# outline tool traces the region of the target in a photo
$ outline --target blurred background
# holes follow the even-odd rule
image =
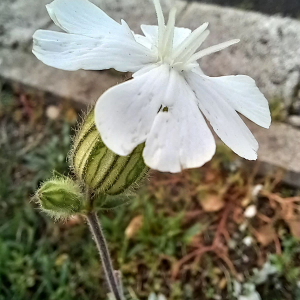
[[[298,18],[299,18],[300,9],[300,5],[299,1],[295,0],[207,0],[203,1],[197,1],[201,2],[226,6],[230,6],[238,8],[257,11],[268,14],[276,14]]]
[[[270,101],[273,123],[268,131],[246,121],[260,143],[259,158],[257,162],[248,162],[238,157],[220,142],[214,159],[201,168],[174,175],[151,171],[132,202],[113,211],[99,211],[100,216],[113,258],[114,266],[122,272],[127,299],[147,299],[151,293],[162,294],[168,299],[210,299],[265,300],[300,299],[300,74],[300,2],[296,0],[237,0],[194,2],[161,0],[166,14],[174,4],[178,9],[177,25],[193,29],[206,21],[210,22],[211,34],[205,46],[222,42],[234,38],[241,38],[241,43],[234,47],[203,59],[200,65],[209,76],[244,74],[252,76]],[[54,170],[65,175],[70,173],[66,159],[77,122],[84,113],[106,89],[129,78],[131,74],[121,74],[112,70],[65,72],[45,66],[31,54],[32,35],[38,28],[57,30],[47,14],[45,6],[50,0],[0,0],[0,300],[36,300],[107,299],[107,290],[96,249],[83,218],[77,216],[65,222],[55,222],[45,215],[31,199],[41,182],[51,177]],[[155,13],[150,0],[93,0],[96,4],[116,20],[125,19],[135,32],[139,32],[140,24],[156,24]]]

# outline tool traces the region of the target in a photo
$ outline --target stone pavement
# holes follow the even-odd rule
[[[240,38],[241,42],[235,46],[216,54],[204,58],[201,62],[202,69],[209,75],[214,76],[234,74],[247,74],[254,78],[269,100],[280,99],[287,107],[291,104],[298,92],[300,80],[300,22],[292,19],[266,16],[261,14],[216,6],[197,3],[189,3],[173,0],[162,0],[163,7],[166,13],[175,4],[178,9],[178,15],[177,22],[178,26],[189,27],[193,29],[203,22],[210,22],[211,35],[206,42],[206,46],[218,43],[235,38]],[[96,101],[103,91],[119,82],[123,81],[126,75],[117,73],[110,70],[101,72],[87,71],[67,72],[48,67],[37,60],[31,53],[32,41],[32,35],[36,29],[52,29],[56,30],[44,6],[52,0],[0,0],[0,80],[44,93],[54,98],[72,101],[78,106],[83,106]],[[299,155],[300,143],[300,132],[287,124],[273,124],[270,130],[260,129],[257,125],[253,127],[260,143],[259,159],[266,166],[265,170],[273,172],[275,168],[282,168],[287,170],[285,178],[286,182],[300,187],[300,159]],[[156,24],[156,17],[151,0],[91,0],[116,20],[125,19],[135,32],[140,32],[139,23]]]

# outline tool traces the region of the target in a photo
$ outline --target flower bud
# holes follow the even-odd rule
[[[119,156],[107,148],[103,142],[94,122],[94,111],[92,110],[87,116],[82,125],[75,138],[73,147],[69,158],[75,174],[83,182],[92,190],[97,193],[104,193],[112,195],[120,194],[139,182],[145,175],[149,169],[145,164],[142,155],[144,145],[142,144],[136,147],[130,155],[126,156]]]
[[[54,178],[42,184],[42,185],[36,193],[35,197],[38,201],[43,211],[55,218],[63,218],[68,217],[81,212],[83,209],[83,204],[84,198],[79,186],[72,179],[68,178]]]

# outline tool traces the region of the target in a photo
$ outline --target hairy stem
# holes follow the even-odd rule
[[[90,229],[92,233],[99,252],[106,278],[111,292],[114,296],[116,300],[122,300],[122,296],[115,276],[115,272],[113,268],[112,263],[103,231],[101,225],[95,212],[89,212],[86,216]]]

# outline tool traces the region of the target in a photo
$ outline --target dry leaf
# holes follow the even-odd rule
[[[256,231],[254,233],[258,242],[263,246],[268,246],[269,244],[273,242],[273,241],[276,237],[276,233],[274,229],[272,224],[268,224],[266,225],[261,227]]]
[[[126,237],[129,239],[133,238],[136,234],[141,228],[143,225],[143,216],[141,215],[134,217],[129,224],[126,229],[125,232]]]
[[[241,202],[241,206],[243,207],[247,207],[251,202],[251,198],[248,196],[246,196]]]
[[[224,277],[220,280],[219,285],[219,289],[223,290],[227,285],[227,281],[226,277]]]
[[[204,199],[200,199],[200,203],[204,210],[204,211],[209,212],[216,212],[220,210],[224,207],[225,203],[223,199],[218,195],[217,195],[211,194],[213,195],[209,195],[205,198]]]

